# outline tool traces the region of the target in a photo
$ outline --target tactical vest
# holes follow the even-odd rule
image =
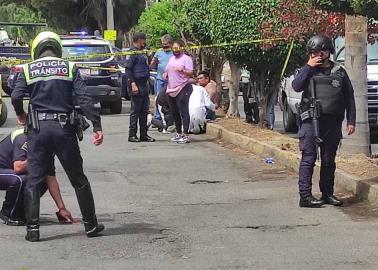
[[[313,79],[315,83],[315,89],[316,97],[319,101],[321,105],[321,114],[326,114],[335,115],[344,118],[346,106],[345,103],[345,99],[342,88],[345,74],[342,70],[341,66],[335,64],[330,73],[330,75],[318,74],[314,74]],[[310,89],[308,87],[303,94],[302,99],[311,97]]]
[[[134,79],[137,80],[145,80],[149,78],[150,74],[147,55],[143,54],[137,54],[133,57],[135,57],[135,62],[132,70]],[[136,49],[132,49],[132,51],[139,51]]]
[[[39,59],[30,63],[23,65],[23,70],[26,80],[27,85],[43,81],[56,80],[73,81],[73,72],[74,64],[68,61],[59,58],[53,57],[45,57],[40,59]]]

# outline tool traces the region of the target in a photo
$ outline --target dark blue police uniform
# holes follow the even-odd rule
[[[305,103],[310,96],[309,84],[311,77],[315,81],[317,97],[321,105],[321,114],[319,121],[320,137],[323,141],[320,145],[321,167],[319,184],[323,197],[332,196],[334,192],[334,175],[336,167],[335,161],[336,153],[339,144],[342,137],[342,124],[346,110],[347,123],[350,125],[355,125],[356,117],[356,112],[353,87],[345,70],[336,64],[332,62],[329,68],[312,67],[308,65],[304,66],[296,76],[292,83],[293,89],[298,92],[303,91],[301,103]],[[299,140],[299,144],[302,155],[299,171],[299,192],[302,199],[312,195],[312,180],[313,170],[317,157],[316,146],[313,127],[311,119],[307,119],[301,122],[298,134]]]
[[[129,137],[136,137],[137,131],[137,126],[139,121],[140,133],[140,138],[142,139],[147,138],[147,117],[149,109],[149,91],[148,82],[150,74],[147,55],[143,54],[136,54],[131,56],[127,59],[126,66],[126,70],[128,77],[128,82],[130,86],[134,81],[138,87],[139,91],[136,95],[131,93],[131,105],[130,118],[129,133]],[[130,51],[138,51],[139,49],[133,46]]]
[[[0,142],[0,190],[6,190],[6,194],[1,211],[1,216],[15,221],[25,220],[24,205],[24,189],[27,181],[26,172],[19,174],[14,171],[14,162],[19,161],[25,161],[27,158],[27,138],[24,133],[24,129],[17,129]],[[53,162],[49,168],[48,175],[55,175],[55,170]],[[45,183],[41,188],[41,196],[47,191],[47,186]]]
[[[26,181],[26,174],[18,174],[13,171],[13,163],[16,161],[25,161],[27,157],[27,148],[26,137],[23,133],[23,129],[18,133],[15,131],[0,142],[0,190],[6,190],[6,194],[1,211],[1,215],[14,220],[17,220],[22,218],[20,211],[23,207],[22,203],[23,193]]]
[[[25,206],[28,231],[36,231],[39,227],[40,188],[48,171],[48,165],[54,153],[57,156],[75,190],[87,233],[97,226],[94,201],[89,182],[83,171],[83,163],[76,135],[76,125],[72,115],[74,108],[74,96],[77,100],[81,109],[87,118],[91,120],[95,131],[101,131],[100,113],[95,109],[91,98],[86,93],[86,86],[79,72],[72,63],[56,57],[44,57],[23,66],[23,71],[16,82],[15,88],[12,94],[12,103],[18,116],[23,114],[23,99],[26,93],[29,93],[30,99],[29,103],[33,106],[34,110],[29,112],[30,116],[34,116],[37,120],[32,123],[28,120],[28,132],[27,137],[29,150],[28,155],[28,179],[25,190]]]

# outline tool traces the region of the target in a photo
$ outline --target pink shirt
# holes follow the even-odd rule
[[[176,69],[191,71],[193,71],[193,61],[191,57],[185,54],[182,54],[179,58],[175,57],[176,56],[171,57],[166,67],[166,71],[168,75],[168,79],[167,94],[168,94],[173,97],[177,96],[178,94],[181,90],[188,82],[190,78],[185,74],[182,72],[177,71]]]

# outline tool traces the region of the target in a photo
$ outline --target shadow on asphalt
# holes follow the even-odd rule
[[[160,235],[166,229],[162,228],[156,228],[155,224],[145,223],[128,223],[130,224],[125,224],[118,227],[105,229],[99,236],[100,237],[115,236],[120,235],[137,234],[156,235]],[[55,240],[63,239],[72,237],[81,236],[84,234],[84,231],[80,231],[75,233],[63,234],[52,236],[41,239],[41,242],[45,242]]]

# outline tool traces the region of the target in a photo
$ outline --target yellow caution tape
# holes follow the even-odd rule
[[[150,54],[158,51],[162,49],[150,49],[148,50],[130,51],[118,52],[114,53],[96,54],[89,54],[81,56],[71,57],[67,57],[63,59],[75,62],[75,60],[81,60],[104,57],[111,57],[128,56],[142,54]],[[274,38],[270,39],[262,39],[248,40],[231,42],[227,42],[215,44],[203,45],[199,45],[187,46],[182,49],[187,50],[205,48],[214,48],[219,47],[234,46],[247,44],[266,43],[277,41],[282,41],[287,39],[284,38]],[[10,60],[0,61],[0,65],[16,65],[28,63],[32,60],[25,60],[17,59],[15,60]]]
[[[294,44],[294,41],[292,41],[290,45],[290,48],[289,48],[287,56],[285,61],[284,64],[283,68],[281,72],[280,79],[282,80],[283,77],[287,67],[289,60],[290,59]]]

